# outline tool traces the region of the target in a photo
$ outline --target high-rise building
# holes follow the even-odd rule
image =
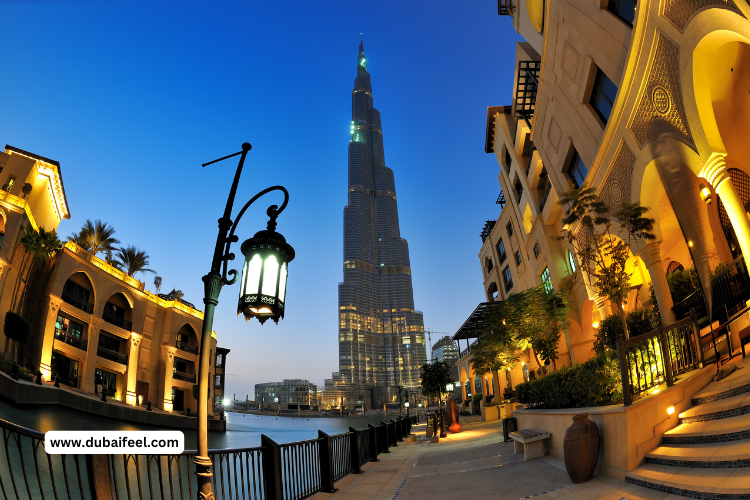
[[[436,361],[447,362],[451,367],[451,371],[453,375],[453,380],[455,381],[459,380],[458,375],[458,367],[455,365],[459,358],[459,352],[457,343],[448,336],[444,336],[432,347],[432,361]]]
[[[419,385],[419,367],[426,362],[426,355],[422,313],[414,310],[414,304],[408,243],[400,234],[394,173],[385,163],[380,113],[373,106],[372,89],[362,42],[359,48],[357,73],[352,94],[352,117],[348,159],[348,203],[344,210],[344,282],[339,284],[339,370],[328,387],[346,391],[352,404],[363,403],[371,396],[375,406],[390,401],[387,387],[415,387]],[[373,394],[372,389],[381,389]]]

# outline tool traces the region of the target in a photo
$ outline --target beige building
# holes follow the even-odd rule
[[[498,179],[504,204],[497,219],[486,223],[479,257],[488,302],[545,282],[556,288],[564,277],[580,271],[577,257],[570,245],[552,239],[562,234],[564,212],[558,200],[560,193],[582,185],[595,187],[600,198],[615,209],[635,201],[650,209],[647,216],[655,219],[656,240],[632,245],[628,267],[634,269],[627,309],[650,305],[649,284],[653,284],[662,322],[672,323],[687,310],[682,304],[674,305],[666,281],[667,272],[692,265],[688,248],[673,208],[658,175],[650,147],[655,120],[664,120],[679,140],[674,142],[684,155],[694,175],[695,193],[687,193],[679,202],[690,203],[699,199],[700,184],[715,202],[709,205],[711,268],[724,263],[745,273],[750,253],[750,172],[748,132],[750,123],[750,3],[721,0],[702,2],[668,0],[601,0],[499,0],[499,14],[511,16],[513,28],[526,40],[515,46],[514,94],[505,98],[511,104],[487,108],[486,152],[495,154],[499,168]],[[594,329],[611,311],[610,304],[583,284],[572,291],[570,326],[560,341],[558,365],[582,362],[593,356]],[[486,383],[485,395],[500,395],[524,379],[525,365],[514,367],[509,374],[474,374],[467,346],[478,337],[472,332],[483,319],[480,306],[456,335],[462,354],[459,364],[465,392]]]
[[[0,247],[0,317],[8,311],[17,312],[29,321],[31,328],[29,341],[17,353],[3,352],[6,359],[15,357],[20,365],[41,373],[44,381],[50,383],[59,377],[59,382],[82,393],[104,392],[110,397],[130,405],[152,405],[167,411],[198,410],[193,391],[196,380],[203,314],[184,301],[166,299],[146,291],[144,283],[115,268],[70,241],[42,268],[33,267],[31,255],[20,242],[23,227],[43,228],[47,231],[56,230],[61,219],[70,218],[59,163],[6,145],[5,153],[0,153],[0,208],[2,240]],[[227,349],[217,349],[215,332],[211,340],[209,378],[220,375],[211,386],[211,401],[223,396],[224,376]],[[217,352],[222,362],[218,370],[215,366]],[[210,405],[209,412],[214,413],[215,405]]]

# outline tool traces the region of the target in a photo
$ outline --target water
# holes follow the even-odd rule
[[[260,446],[260,435],[264,434],[280,444],[317,438],[319,429],[331,435],[348,431],[349,426],[359,429],[366,428],[368,423],[378,424],[383,420],[389,421],[382,416],[329,418],[285,417],[231,413],[227,414],[227,432],[209,432],[209,449],[230,448],[247,448]],[[50,430],[81,430],[83,421],[87,420],[99,430],[163,430],[157,427],[121,421],[94,415],[57,405],[14,406],[0,399],[0,418],[28,428],[42,432]],[[186,450],[197,449],[197,430],[183,430]]]

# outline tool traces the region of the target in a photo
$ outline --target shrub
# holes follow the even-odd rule
[[[530,408],[543,409],[570,408],[601,406],[622,403],[623,399],[619,365],[617,354],[613,351],[609,351],[594,358],[584,363],[577,364],[571,367],[564,367],[536,380],[522,383],[516,386],[518,402],[526,405]]]
[[[613,314],[601,321],[598,329],[595,333],[594,350],[597,355],[601,355],[608,350],[616,350],[616,344],[617,340],[624,338],[624,331],[621,319],[618,315]]]
[[[629,312],[626,319],[630,336],[631,338],[653,331],[654,329],[652,325],[653,316],[652,312],[644,308],[641,308],[634,311]]]
[[[17,342],[22,345],[24,345],[28,342],[30,326],[28,322],[18,314],[11,311],[8,311],[5,316],[4,324],[4,328],[3,330],[6,337]]]

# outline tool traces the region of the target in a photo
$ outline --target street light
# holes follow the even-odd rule
[[[236,270],[227,270],[228,262],[236,257],[230,250],[231,245],[240,239],[234,234],[238,223],[247,209],[262,196],[273,191],[283,191],[284,200],[281,206],[271,205],[266,212],[269,218],[266,230],[256,233],[254,237],[244,242],[241,247],[245,260],[243,268],[238,314],[243,313],[246,320],[256,316],[262,324],[270,318],[277,322],[279,317],[283,318],[288,263],[294,258],[294,251],[281,234],[275,232],[277,216],[286,208],[289,198],[287,190],[281,186],[274,186],[261,191],[247,202],[232,222],[231,217],[234,200],[245,159],[252,146],[248,143],[243,143],[241,151],[204,164],[203,167],[235,156],[241,155],[229,194],[223,216],[218,222],[219,229],[210,271],[203,278],[205,295],[203,300],[205,305],[200,347],[198,405],[198,452],[194,459],[198,481],[198,497],[209,499],[214,498],[211,485],[212,463],[208,453],[207,431],[208,423],[208,376],[210,349],[214,312],[223,285],[233,285],[239,278]]]

